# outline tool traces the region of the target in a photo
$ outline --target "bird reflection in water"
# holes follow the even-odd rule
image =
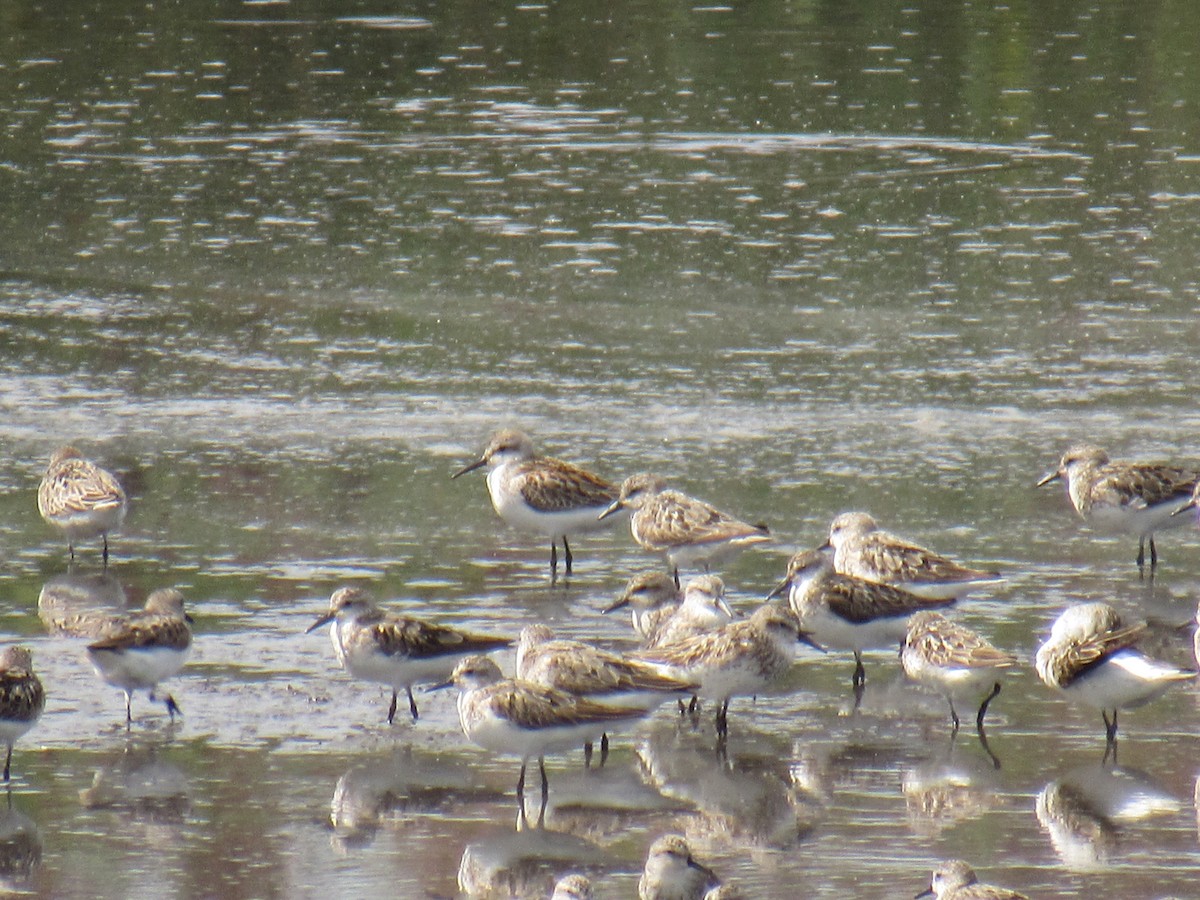
[[[79,792],[80,802],[86,809],[118,811],[135,820],[158,824],[182,823],[191,806],[189,780],[178,767],[160,758],[158,746],[129,744],[109,763],[95,770],[92,785]]]
[[[130,611],[129,598],[122,584],[110,569],[102,573],[80,574],[70,572],[50,578],[42,587],[38,601],[38,614],[48,633],[94,640],[105,635],[106,629],[121,616]]]
[[[410,747],[386,759],[355,765],[339,778],[331,801],[330,820],[336,846],[342,849],[370,844],[379,829],[400,824],[415,815],[460,812],[465,807],[478,804],[495,804],[505,801],[505,793],[475,783],[470,767],[441,762],[433,756],[414,753]]]
[[[1080,872],[1101,871],[1110,865],[1119,848],[1124,827],[1156,816],[1177,813],[1183,805],[1145,773],[1131,768],[1104,765],[1081,767],[1050,783],[1039,794],[1036,803],[1037,820],[1046,832],[1055,851],[1069,870]]]
[[[41,865],[43,848],[43,842],[37,824],[13,805],[11,790],[8,790],[6,800],[0,810],[0,893],[29,893],[33,888],[32,882],[34,875]]]
[[[980,817],[997,804],[999,787],[993,765],[974,754],[959,754],[952,746],[940,758],[905,767],[902,774],[902,787],[910,830],[924,837],[935,837],[948,827]]]
[[[459,889],[469,897],[548,897],[552,893],[557,878],[570,872],[599,868],[613,861],[597,844],[575,836],[543,827],[530,827],[524,817],[518,816],[516,830],[496,827],[465,847],[460,862],[458,877]]]
[[[665,722],[645,732],[637,748],[646,780],[668,799],[681,803],[694,810],[679,823],[691,845],[704,852],[731,846],[746,848],[785,848],[793,846],[811,831],[824,810],[820,801],[794,784],[783,754],[766,735],[747,734],[742,746],[749,748],[761,746],[761,753],[743,752],[730,755],[713,754],[711,746],[689,731]]]

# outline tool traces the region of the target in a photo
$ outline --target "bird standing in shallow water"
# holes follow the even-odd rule
[[[95,671],[105,681],[124,690],[126,702],[126,728],[131,726],[131,697],[134,690],[147,689],[153,702],[156,684],[178,673],[190,655],[192,642],[191,617],[185,612],[183,595],[176,589],[158,589],[149,594],[143,611],[114,620],[106,626],[104,637],[88,646],[87,653]],[[168,694],[165,702],[171,721],[180,709],[172,696]]]
[[[39,512],[46,521],[62,530],[68,539],[70,558],[74,561],[74,542],[100,535],[103,539],[103,561],[106,568],[108,561],[107,533],[120,529],[127,510],[127,497],[120,484],[112,474],[89,461],[73,446],[63,446],[53,454],[39,486],[37,501]]]
[[[33,671],[31,653],[27,648],[19,646],[8,646],[0,655],[0,740],[8,746],[2,778],[5,783],[9,782],[14,742],[35,725],[44,710],[45,694],[39,678]]]
[[[330,638],[339,661],[352,677],[391,686],[393,690],[387,718],[388,725],[392,724],[397,709],[399,689],[405,689],[412,719],[417,722],[418,711],[412,691],[412,685],[436,682],[446,679],[460,660],[468,656],[500,649],[511,644],[508,639],[470,633],[381,610],[366,592],[356,587],[342,587],[332,593],[328,611],[309,626],[307,634],[332,621]]]
[[[1187,521],[1174,515],[1189,498],[1200,480],[1200,472],[1187,468],[1155,463],[1113,462],[1101,448],[1081,444],[1064,452],[1057,468],[1045,474],[1037,483],[1038,488],[1060,479],[1065,482],[1067,494],[1078,514],[1098,531],[1135,535],[1139,538],[1138,566],[1143,568],[1145,561],[1145,543],[1149,541],[1152,571],[1158,560],[1154,537],[1156,531],[1182,526]]]
[[[678,586],[680,567],[700,565],[707,571],[710,565],[734,556],[746,547],[772,540],[766,525],[750,525],[721,512],[708,504],[677,491],[667,489],[666,481],[657,475],[640,474],[628,477],[621,485],[619,495],[599,516],[604,519],[626,509],[631,510],[630,529],[634,541],[646,551],[664,553]]]
[[[557,578],[557,541],[562,540],[566,575],[572,574],[573,557],[567,536],[602,529],[599,518],[618,495],[615,485],[577,466],[554,458],[536,455],[531,438],[521,431],[507,429],[495,432],[479,459],[451,475],[456,478],[485,466],[489,468],[486,483],[495,512],[509,524],[519,529],[547,535],[551,541],[551,581]]]

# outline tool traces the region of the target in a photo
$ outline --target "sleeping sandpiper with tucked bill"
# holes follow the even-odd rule
[[[977,730],[983,735],[984,721],[989,704],[1001,690],[1002,673],[1019,663],[1017,657],[994,646],[971,629],[952,621],[936,611],[927,610],[916,613],[909,619],[907,632],[901,646],[900,654],[902,667],[909,678],[942,694],[949,701],[954,731],[958,730],[960,723],[955,701],[961,703],[981,701],[976,716]]]
[[[827,542],[820,549],[832,548],[834,552],[834,568],[839,573],[897,586],[917,595],[931,599],[959,598],[972,591],[1003,582],[1001,573],[966,567],[948,558],[881,529],[875,519],[865,512],[849,512],[838,515],[831,524]]]
[[[1200,480],[1200,472],[1190,468],[1160,463],[1144,463],[1112,461],[1104,450],[1091,445],[1079,445],[1068,449],[1061,458],[1057,468],[1045,474],[1036,484],[1040,487],[1061,479],[1065,482],[1067,495],[1079,516],[1098,531],[1127,534],[1139,537],[1138,566],[1145,566],[1145,544],[1149,542],[1152,570],[1158,561],[1154,537],[1156,531],[1179,527],[1186,524],[1186,517],[1172,515],[1189,499]]]
[[[543,822],[548,799],[548,786],[544,758],[549,753],[564,752],[599,739],[603,733],[616,727],[636,723],[648,713],[642,709],[610,706],[522,680],[505,678],[495,662],[485,656],[469,656],[458,663],[448,681],[429,688],[434,691],[454,685],[460,690],[457,704],[461,728],[470,741],[489,751],[517,756],[522,760],[516,789],[520,817],[525,818],[524,787],[528,761],[537,757],[541,778],[541,806],[537,822]]]
[[[522,431],[508,429],[495,432],[479,459],[451,475],[456,478],[485,466],[489,469],[486,482],[495,512],[509,524],[521,530],[543,534],[551,539],[550,569],[552,582],[557,578],[557,542],[562,540],[566,574],[572,574],[573,557],[567,536],[601,529],[599,518],[617,496],[617,486],[577,466],[551,457],[536,455],[531,438]]]
[[[37,498],[39,512],[45,520],[63,531],[68,541],[70,557],[74,561],[74,543],[102,535],[104,566],[108,563],[108,532],[120,530],[127,508],[126,494],[114,475],[86,459],[79,450],[71,446],[64,446],[55,451],[40,482]]]
[[[768,528],[763,524],[750,525],[724,513],[704,502],[677,491],[667,489],[667,482],[659,476],[645,473],[631,476],[622,483],[618,497],[599,516],[603,520],[625,509],[631,510],[630,529],[634,541],[646,551],[664,554],[678,585],[680,568],[700,565],[707,571],[709,566],[730,558],[749,546],[771,540]]]
[[[768,600],[787,591],[790,606],[799,618],[801,627],[810,633],[814,641],[827,648],[853,651],[856,667],[852,679],[857,701],[861,699],[865,676],[861,653],[870,649],[888,649],[894,654],[896,646],[908,631],[908,617],[921,610],[942,608],[953,603],[954,599],[928,599],[909,592],[901,588],[835,572],[829,555],[817,550],[804,550],[794,555],[788,563],[786,578],[767,596]]]
[[[183,666],[190,654],[192,645],[191,616],[184,611],[184,596],[177,589],[158,589],[149,594],[143,611],[113,619],[104,627],[104,636],[87,647],[87,655],[96,672],[104,681],[123,690],[126,702],[126,730],[131,727],[131,700],[134,690],[149,690],[151,702],[155,700],[154,692],[158,683],[175,675]],[[182,711],[169,693],[164,700],[172,723],[176,713]]]
[[[6,745],[7,751],[2,780],[9,783],[13,748],[14,742],[32,728],[44,711],[45,693],[40,680],[33,670],[31,654],[27,647],[20,646],[8,646],[0,654],[0,741]]]
[[[1156,698],[1172,685],[1195,678],[1198,673],[1150,658],[1135,646],[1147,630],[1144,623],[1126,624],[1113,607],[1100,601],[1073,605],[1064,610],[1054,622],[1049,638],[1039,647],[1035,657],[1035,670],[1045,684],[1062,692],[1068,699],[1101,711],[1105,725],[1107,745],[1110,750],[1116,742],[1118,710],[1138,707]]]
[[[608,705],[652,711],[670,698],[690,695],[699,685],[658,672],[652,665],[579,641],[556,638],[552,630],[544,624],[533,624],[522,628],[517,647],[516,675],[520,679]],[[601,738],[601,766],[609,755],[607,734]],[[590,765],[593,747],[585,743],[585,765]]]
[[[397,708],[399,690],[405,690],[412,720],[417,722],[418,710],[412,691],[414,685],[444,681],[463,657],[489,652],[509,646],[512,642],[505,638],[476,634],[381,610],[365,590],[355,587],[341,587],[330,596],[329,609],[306,629],[307,634],[330,622],[330,639],[339,662],[353,678],[383,684],[393,689],[387,717],[387,723],[392,725]]]

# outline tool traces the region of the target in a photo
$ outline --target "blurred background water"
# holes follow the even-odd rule
[[[962,604],[960,618],[1027,659],[1063,604],[1099,598],[1151,623],[1154,652],[1187,665],[1200,576],[1196,528],[1162,535],[1157,579],[1139,580],[1132,540],[1090,535],[1060,492],[1031,488],[1069,442],[1087,438],[1119,456],[1196,462],[1200,46],[1188,3],[783,2],[758,4],[369,2],[0,3],[0,616],[6,634],[30,644],[50,695],[44,720],[18,747],[8,815],[0,818],[0,876],[42,896],[544,896],[556,873],[582,867],[600,880],[599,896],[629,896],[652,837],[679,829],[701,858],[756,897],[914,895],[938,858],[965,856],[989,879],[1042,896],[1186,897],[1195,887],[1200,714],[1194,687],[1123,718],[1120,766],[1103,768],[1099,717],[1066,707],[1023,670],[991,706],[997,771],[971,734],[949,743],[942,702],[905,686],[887,653],[870,658],[864,708],[849,715],[849,658],[802,654],[785,696],[734,701],[728,761],[711,754],[711,724],[693,733],[666,714],[618,741],[607,769],[584,775],[577,757],[553,761],[547,832],[514,832],[513,764],[465,745],[450,697],[423,698],[421,723],[385,726],[386,692],[340,673],[324,634],[303,635],[337,585],[358,582],[414,614],[507,633],[540,619],[566,634],[618,644],[629,626],[598,614],[633,573],[657,566],[620,531],[576,542],[576,576],[551,588],[544,543],[497,521],[480,479],[448,480],[500,425],[526,428],[541,448],[616,478],[644,469],[774,532],[778,541],[723,570],[734,603],[747,610],[778,581],[791,550],[820,543],[835,512],[866,508],[891,529],[1010,576],[1005,588]],[[35,486],[52,449],[68,441],[119,474],[132,501],[103,589],[137,604],[156,586],[180,586],[197,620],[194,658],[171,688],[186,716],[175,730],[140,697],[132,738],[120,727],[121,693],[95,681],[77,641],[46,633],[38,599],[99,575],[99,550],[83,546],[70,574],[64,544],[36,515]]]

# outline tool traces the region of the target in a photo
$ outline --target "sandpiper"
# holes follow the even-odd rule
[[[954,731],[958,730],[960,722],[954,701],[973,703],[982,697],[975,724],[982,735],[987,706],[1001,690],[1000,678],[1004,670],[1017,664],[1017,657],[994,646],[973,631],[948,619],[937,611],[925,610],[911,616],[900,653],[902,667],[908,677],[941,693],[950,705]]]
[[[1045,685],[1061,690],[1069,699],[1100,710],[1105,723],[1107,743],[1111,748],[1117,738],[1117,710],[1137,707],[1157,697],[1173,684],[1195,678],[1197,672],[1176,667],[1148,657],[1134,646],[1147,629],[1144,624],[1126,624],[1113,607],[1104,603],[1094,602],[1074,605],[1064,610],[1053,624],[1049,638],[1038,648],[1034,666]]]
[[[43,687],[37,675],[33,671],[30,651],[24,646],[8,646],[0,654],[0,739],[8,748],[2,777],[4,782],[9,782],[13,746],[16,740],[26,733],[39,719],[44,709],[45,695]]]
[[[929,599],[959,598],[973,590],[1003,581],[999,572],[969,568],[881,529],[871,516],[861,511],[839,514],[831,524],[828,541],[821,549],[834,548],[834,569],[839,573],[898,586],[910,592]]]
[[[814,640],[824,647],[852,651],[856,660],[852,685],[859,690],[866,680],[861,655],[867,649],[894,649],[908,631],[908,616],[921,610],[941,608],[953,603],[954,599],[928,599],[897,587],[837,573],[828,555],[815,549],[796,553],[789,562],[785,579],[767,596],[768,600],[787,591],[790,606],[799,618],[801,628],[809,632]]]
[[[661,835],[650,846],[638,886],[638,900],[703,900],[708,892],[719,885],[720,881],[713,871],[695,860],[684,838],[678,834]]]
[[[725,598],[725,583],[716,575],[701,575],[690,578],[683,590],[683,601],[673,613],[655,624],[644,640],[644,646],[651,648],[672,644],[689,637],[713,631],[735,619],[735,613]]]
[[[1172,515],[1188,500],[1200,480],[1200,472],[1187,468],[1156,463],[1112,462],[1103,449],[1081,444],[1064,452],[1057,468],[1045,474],[1037,483],[1039,487],[1057,480],[1065,480],[1067,493],[1077,513],[1094,528],[1104,532],[1129,534],[1139,537],[1138,567],[1145,563],[1145,543],[1149,542],[1152,569],[1158,563],[1154,535],[1156,531],[1182,526],[1186,520]]]
[[[719,742],[723,743],[727,735],[727,715],[730,699],[735,696],[757,695],[785,674],[794,660],[797,643],[802,641],[816,647],[799,625],[794,613],[790,609],[766,603],[746,619],[731,622],[712,632],[696,635],[654,648],[639,651],[633,656],[655,664],[676,678],[699,683],[698,696],[719,701],[716,723]]]
[[[623,509],[631,509],[630,528],[633,538],[644,550],[665,554],[678,585],[680,566],[702,565],[706,571],[710,565],[733,556],[746,547],[771,540],[767,526],[747,524],[717,510],[708,504],[677,491],[667,489],[665,480],[657,475],[639,474],[628,477],[621,485],[619,495],[599,516],[604,519]]]
[[[593,900],[593,888],[590,879],[580,873],[573,873],[562,876],[555,884],[554,891],[550,900]]]
[[[305,633],[309,633],[331,621],[330,636],[339,663],[355,678],[391,686],[393,690],[387,718],[387,723],[392,725],[397,708],[399,690],[404,689],[407,695],[412,721],[418,720],[418,710],[412,691],[413,685],[444,681],[463,658],[509,646],[512,642],[505,638],[474,634],[381,610],[366,591],[355,587],[341,587],[330,596],[329,610],[310,625]]]
[[[67,537],[71,559],[74,560],[74,543],[100,535],[103,539],[103,560],[106,567],[108,560],[108,532],[119,530],[127,510],[126,494],[114,476],[83,457],[78,449],[65,445],[54,452],[38,488],[38,510],[47,522],[61,529]]]
[[[495,662],[486,657],[476,655],[459,660],[447,682],[434,686],[431,690],[456,685],[460,691],[457,703],[461,727],[467,738],[487,750],[516,755],[522,759],[516,794],[521,816],[525,815],[524,792],[526,768],[530,759],[537,757],[541,778],[541,806],[539,822],[543,820],[548,798],[548,784],[544,761],[545,754],[566,751],[597,739],[609,728],[622,724],[631,724],[646,715],[644,710],[609,706],[521,680],[504,678]]]
[[[114,619],[106,628],[104,637],[88,646],[87,653],[95,671],[104,681],[123,690],[125,694],[127,731],[131,725],[131,700],[133,691],[141,689],[149,689],[151,702],[155,700],[154,691],[158,683],[176,674],[182,667],[190,654],[192,645],[191,616],[184,611],[184,596],[177,589],[157,589],[148,596],[143,611]],[[180,709],[172,696],[167,694],[165,702],[171,721]]]
[[[954,860],[943,863],[933,870],[931,881],[927,889],[916,895],[917,898],[933,896],[940,900],[1029,900],[1025,894],[979,882],[976,874],[969,864],[961,860]]]
[[[550,567],[552,580],[557,576],[557,541],[562,540],[566,574],[572,574],[573,556],[567,540],[568,536],[602,528],[599,517],[613,502],[619,493],[615,485],[575,465],[557,459],[536,455],[531,438],[520,430],[504,429],[494,434],[479,459],[456,472],[451,478],[456,478],[482,467],[488,466],[487,485],[493,506],[498,515],[508,523],[519,529],[547,535],[551,541]]]
[[[613,706],[651,711],[674,695],[692,693],[699,685],[661,673],[649,664],[578,641],[556,639],[549,626],[534,624],[522,628],[517,649],[516,675],[519,679]],[[606,733],[601,739],[601,766],[607,758],[608,741]],[[590,765],[592,746],[589,742],[585,747],[585,763]]]
[[[682,596],[671,575],[660,572],[651,572],[633,576],[618,599],[602,611],[607,614],[628,606],[631,611],[632,624],[636,634],[644,641],[678,610],[682,601]]]

